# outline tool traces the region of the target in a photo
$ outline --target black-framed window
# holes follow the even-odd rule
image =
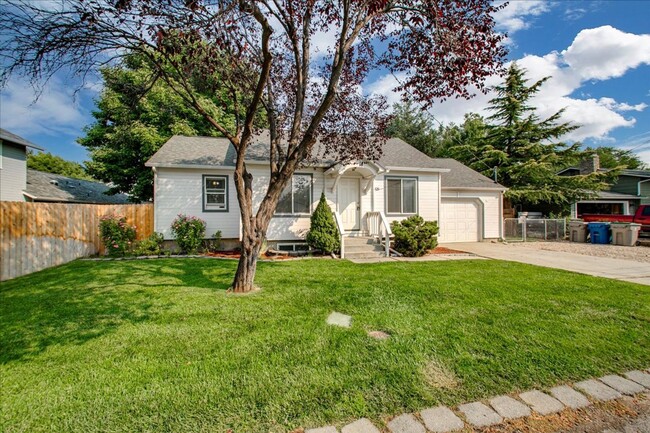
[[[307,215],[311,214],[312,200],[312,174],[301,174],[297,173],[292,176],[292,180],[282,192],[276,208],[276,214],[283,215]]]
[[[224,175],[203,175],[203,211],[228,212],[228,176]]]
[[[417,209],[418,186],[416,177],[386,177],[386,214],[417,214]]]

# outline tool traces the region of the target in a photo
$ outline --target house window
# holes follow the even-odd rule
[[[307,244],[303,243],[279,243],[278,246],[278,250],[281,251],[292,251],[290,252],[299,251],[309,251],[309,247]]]
[[[413,214],[417,213],[417,178],[409,177],[386,177],[386,214]]]
[[[203,211],[215,211],[228,212],[228,176],[221,176],[203,175]]]
[[[277,205],[276,214],[285,215],[307,215],[311,214],[312,196],[312,174],[294,174],[290,183],[282,192]]]

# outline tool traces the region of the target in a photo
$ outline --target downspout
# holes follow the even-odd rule
[[[499,194],[499,239],[504,242],[503,229],[504,224],[503,211],[503,201],[504,195],[502,191]]]
[[[650,181],[650,178],[638,182],[637,187],[637,194],[640,198],[641,194],[641,183],[648,182]]]
[[[158,188],[157,181],[157,170],[155,166],[151,168],[154,174],[154,178],[153,183],[154,183],[153,194],[154,219],[154,232],[158,232],[157,219],[158,221],[158,211],[157,206],[156,193]]]

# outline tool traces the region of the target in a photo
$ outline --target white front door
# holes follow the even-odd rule
[[[357,178],[340,178],[338,184],[338,211],[341,216],[343,226],[345,230],[360,230],[360,180]]]

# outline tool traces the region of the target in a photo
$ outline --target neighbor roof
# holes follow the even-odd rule
[[[110,187],[103,183],[70,178],[65,176],[28,169],[27,172],[27,184],[24,193],[30,198],[35,201],[57,202],[80,203],[115,204],[128,203],[128,196],[124,194],[108,195],[105,193]]]
[[[17,135],[12,133],[7,130],[0,128],[0,140],[9,142],[23,146],[32,148],[43,151],[45,149]]]
[[[377,162],[387,168],[408,168],[452,171],[442,175],[442,188],[479,188],[505,190],[504,187],[453,159],[443,158],[434,159],[421,152],[399,138],[391,138],[385,143],[382,156]],[[171,138],[147,161],[146,166],[159,167],[209,168],[216,166],[234,167],[236,155],[234,148],[227,138],[203,137],[189,137],[176,135]],[[268,133],[256,137],[247,151],[246,160],[250,161],[267,162],[269,157]],[[315,165],[330,166],[337,162],[330,157],[316,157]],[[324,155],[323,146],[317,142],[312,155]]]

